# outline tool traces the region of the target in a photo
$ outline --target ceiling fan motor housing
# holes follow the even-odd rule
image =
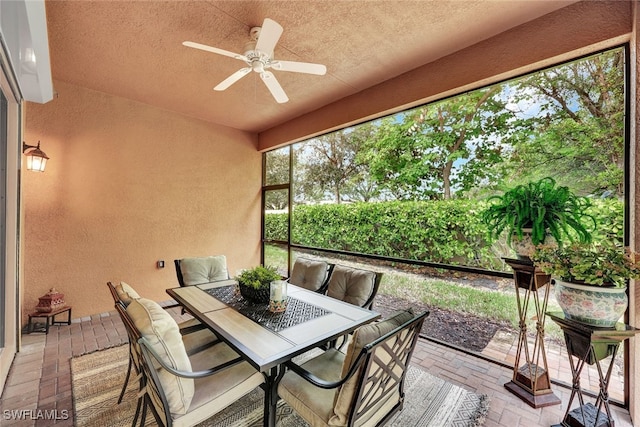
[[[260,73],[264,71],[265,68],[269,68],[271,61],[271,59],[269,55],[263,52],[255,50],[248,50],[244,52],[244,55],[247,59],[247,64],[251,67],[253,71]]]
[[[261,32],[262,27],[252,27],[249,34],[251,39],[244,46],[244,55],[248,60],[247,62],[254,72],[262,73],[268,66],[272,59],[272,52],[266,52],[255,50],[256,44]]]
[[[254,51],[255,50],[256,42],[254,39],[253,41],[246,42],[243,49],[243,54],[247,57],[249,53]]]

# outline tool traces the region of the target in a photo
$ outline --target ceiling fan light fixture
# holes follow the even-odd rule
[[[251,67],[253,71],[259,73],[263,73],[265,68],[265,64],[261,61],[259,60],[255,60],[251,62]]]

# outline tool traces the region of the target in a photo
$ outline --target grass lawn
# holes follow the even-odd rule
[[[426,278],[419,275],[411,275],[404,273],[385,273],[379,292],[397,297],[420,301],[428,305],[448,310],[467,313],[494,320],[509,322],[514,329],[518,328],[519,322],[516,296],[514,292],[506,292],[480,287],[474,287],[444,280]],[[559,327],[552,322],[545,322],[545,333],[549,338],[562,339],[562,333]],[[528,309],[527,318],[533,323],[529,330],[534,331],[535,307],[531,298]],[[552,294],[549,299],[547,311],[560,311],[559,307]]]
[[[508,321],[516,331],[519,323],[516,297],[514,292],[508,292],[485,288],[462,285],[456,282],[430,278],[417,274],[410,274],[402,272],[385,271],[381,283],[379,292],[392,296],[421,302],[427,305],[447,310],[472,314],[481,317],[499,321]],[[286,251],[277,246],[267,245],[265,249],[265,264],[287,267],[287,255]],[[550,321],[545,323],[545,333],[549,338],[562,340],[562,333],[559,327]],[[530,331],[534,331],[535,306],[531,299],[528,310],[527,317],[531,322]],[[547,311],[560,311],[555,299],[551,294]],[[341,263],[340,259],[332,262]]]

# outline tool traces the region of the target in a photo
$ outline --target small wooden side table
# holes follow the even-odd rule
[[[609,402],[608,389],[615,357],[619,347],[622,342],[640,332],[640,329],[618,322],[614,328],[605,328],[592,326],[566,318],[562,312],[551,312],[546,314],[563,329],[572,375],[572,390],[569,402],[562,422],[551,427],[560,427],[615,426],[611,415]],[[585,364],[596,365],[599,377],[599,393],[594,405],[589,402],[585,404],[580,384],[580,375]],[[608,368],[604,371],[600,363],[600,361],[612,355]],[[571,410],[572,401],[577,395],[580,406]],[[601,412],[604,407],[605,413]]]
[[[513,379],[504,385],[507,389],[532,407],[537,408],[555,405],[561,403],[560,399],[552,392],[544,341],[544,334],[545,314],[550,292],[549,290],[550,276],[537,269],[531,260],[504,258],[505,262],[513,268],[519,318],[519,333]],[[535,311],[535,336],[531,344],[527,335],[527,315],[531,303],[533,303]],[[538,291],[547,286],[542,301]]]
[[[71,306],[66,306],[57,309],[50,312],[34,312],[28,315],[28,326],[27,331],[28,333],[37,332],[45,332],[45,334],[48,334],[50,325],[54,325],[71,324]],[[44,330],[41,329],[37,330],[35,329],[36,325],[32,320],[38,318],[45,318],[45,323]],[[62,321],[56,320],[56,316],[66,312],[67,314],[67,320]]]

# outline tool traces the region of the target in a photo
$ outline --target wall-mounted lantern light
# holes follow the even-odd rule
[[[47,160],[49,159],[47,155],[42,151],[40,149],[40,140],[36,146],[29,145],[23,142],[23,153],[26,153],[27,161],[27,170],[35,171],[40,172],[44,172]],[[26,152],[29,149],[31,151]]]

